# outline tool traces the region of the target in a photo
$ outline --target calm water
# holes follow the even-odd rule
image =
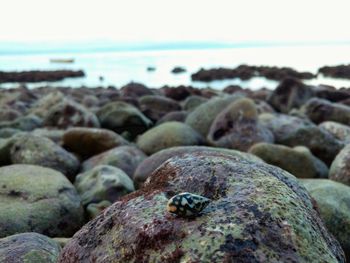
[[[265,80],[264,78],[257,78],[247,81],[234,80],[216,81],[210,83],[192,82],[190,77],[191,73],[195,72],[202,67],[207,68],[223,66],[224,67],[234,67],[240,64],[278,66],[289,66],[301,71],[310,71],[316,73],[318,68],[325,65],[350,64],[350,46],[306,46],[302,47],[273,47],[193,50],[189,50],[117,52],[81,53],[33,54],[29,55],[0,55],[0,71],[29,70],[82,69],[86,74],[86,78],[70,79],[49,84],[55,86],[105,86],[112,85],[119,87],[131,81],[140,82],[150,87],[160,87],[166,85],[191,85],[197,87],[209,87],[221,89],[231,84],[236,84],[254,89],[262,87],[275,88],[278,82]],[[350,87],[350,80],[341,80],[319,77],[306,83],[313,84],[326,84],[338,87]],[[75,58],[75,64],[54,64],[49,62],[49,58]],[[176,66],[186,67],[187,73],[172,75],[171,70]],[[146,70],[149,66],[157,68],[153,73]],[[46,83],[29,84],[30,87],[40,86]],[[0,87],[10,87],[14,84],[0,84]],[[103,81],[99,80],[100,75],[105,79]]]

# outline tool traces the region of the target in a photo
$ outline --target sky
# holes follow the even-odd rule
[[[178,0],[174,1],[166,0],[0,0],[2,11],[0,17],[0,43],[17,42],[26,42],[95,41],[113,41],[121,43],[129,43],[186,41],[205,41],[234,43],[245,42],[345,42],[350,41],[349,19],[350,1],[346,0],[216,0]]]

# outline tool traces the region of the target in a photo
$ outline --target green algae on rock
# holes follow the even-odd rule
[[[179,146],[200,145],[204,143],[204,138],[196,131],[186,124],[178,122],[166,122],[149,130],[137,138],[137,145],[141,150],[147,154],[152,154],[163,149],[172,147]]]
[[[301,146],[296,147],[292,148],[286,146],[274,144],[264,143],[259,143],[254,145],[249,149],[249,153],[255,154],[269,164],[277,166],[289,172],[295,176],[299,178],[328,178],[328,167],[320,160],[314,156],[312,154],[308,148]]]
[[[207,138],[210,144],[214,146],[239,150],[242,151],[247,151],[253,144],[260,142],[274,142],[274,137],[270,130],[258,122],[258,113],[254,101],[246,98],[242,98],[235,101],[228,105],[222,112],[217,115],[210,128]]]
[[[337,181],[350,186],[350,144],[348,144],[341,150],[332,163],[330,168],[329,177],[332,180]]]
[[[44,234],[50,236],[71,236],[83,225],[83,210],[81,204],[80,198],[74,187],[63,174],[51,169],[32,165],[11,165],[0,168],[0,237],[4,237],[13,234],[24,232],[35,232]]]
[[[347,256],[347,260],[350,261],[350,187],[340,183],[325,179],[303,179],[301,181],[311,195],[316,201],[320,214],[326,225],[328,230],[333,234],[340,243]]]
[[[60,248],[56,242],[49,238],[43,235],[36,233],[24,233],[20,234],[13,235],[0,239],[0,262],[7,263],[56,263],[58,259]]]
[[[97,203],[106,200],[112,202],[116,201],[119,197],[123,196],[135,190],[133,182],[126,173],[119,168],[107,165],[99,165],[92,169],[78,175],[77,176],[74,184],[77,190],[81,197],[83,206],[86,206],[91,203]]]
[[[251,154],[230,149],[220,148],[216,147],[196,146],[182,146],[178,147],[173,147],[162,150],[150,156],[143,161],[137,168],[134,174],[133,179],[135,184],[138,189],[143,183],[153,172],[155,170],[164,162],[168,159],[172,157],[182,155],[187,153],[200,152],[217,152],[233,156],[239,158],[249,160],[255,162],[264,162],[260,158],[256,156]]]
[[[76,157],[49,139],[45,137],[36,136],[36,135],[27,134],[21,136],[17,138],[11,148],[11,160],[13,164],[28,164],[37,165],[54,169],[59,171],[72,181],[74,181],[74,178],[79,168],[80,163]]]
[[[106,129],[90,128],[86,128],[80,127],[78,128],[73,128],[69,129],[64,133],[63,140],[64,147],[73,152],[77,154],[85,159],[87,158],[101,153],[116,147],[130,144],[125,139],[116,133],[112,131]]]
[[[134,146],[120,146],[92,157],[83,162],[81,171],[84,172],[90,170],[94,167],[101,165],[107,165],[114,166],[122,170],[130,177],[132,177],[137,167],[147,156],[141,150]]]
[[[83,227],[64,248],[59,259],[60,263],[97,261],[114,262],[345,262],[344,254],[338,242],[330,235],[319,217],[307,192],[292,175],[276,167],[260,163],[254,163],[220,153],[208,153],[203,152],[183,155],[169,159],[152,174],[142,189],[117,201],[96,218]],[[212,200],[209,206],[199,218],[191,219],[175,217],[164,212],[169,197],[183,191],[200,195]]]

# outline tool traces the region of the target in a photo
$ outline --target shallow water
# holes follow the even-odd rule
[[[350,64],[350,45],[334,45],[332,46],[309,46],[287,47],[272,47],[217,49],[150,51],[122,52],[70,53],[13,55],[0,55],[0,70],[7,71],[68,69],[81,69],[85,71],[87,77],[66,80],[58,82],[50,82],[51,86],[69,86],[78,87],[83,85],[88,86],[106,86],[111,85],[119,87],[131,81],[140,82],[150,87],[160,87],[166,85],[174,86],[181,85],[191,85],[195,87],[209,87],[220,89],[232,84],[236,84],[254,89],[265,87],[273,89],[279,83],[261,78],[255,78],[248,81],[242,81],[238,79],[221,81],[215,81],[208,83],[192,82],[190,76],[200,68],[223,67],[235,67],[241,64],[277,66],[288,66],[300,71],[308,71],[316,73],[318,68],[327,65]],[[315,79],[305,82],[313,85],[322,84],[332,85],[338,88],[343,87],[350,87],[350,80],[325,78],[321,76]],[[50,58],[74,58],[75,62],[71,64],[60,64],[50,63]],[[170,71],[176,66],[186,67],[187,72],[179,74],[174,74]],[[33,87],[41,86],[49,83],[37,83],[27,85]],[[149,66],[157,68],[153,73],[146,70]],[[0,87],[11,87],[15,84],[0,84]],[[101,75],[104,79],[102,82],[99,78]]]

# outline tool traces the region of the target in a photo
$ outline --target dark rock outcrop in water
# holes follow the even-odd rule
[[[8,72],[0,71],[0,83],[23,82],[48,82],[59,81],[64,79],[67,78],[84,77],[85,73],[81,70],[77,71],[67,70],[59,70],[55,71],[32,71],[12,72]]]
[[[83,227],[67,244],[60,255],[59,262],[146,262],[313,262],[345,262],[344,254],[338,242],[328,232],[313,205],[312,200],[307,192],[292,175],[273,166],[254,163],[223,154],[205,153],[188,154],[170,159],[155,171],[142,189],[117,201],[96,218]],[[186,219],[169,214],[166,210],[166,205],[169,198],[180,192],[190,192],[211,199],[210,203],[200,216],[193,219]]]
[[[198,81],[209,82],[214,80],[218,80],[239,78],[242,80],[246,80],[250,79],[254,77],[264,77],[268,79],[275,80],[279,81],[289,77],[300,79],[311,79],[316,76],[309,72],[299,72],[291,68],[283,67],[281,68],[277,67],[259,66],[255,66],[241,65],[233,69],[229,68],[221,68],[205,69],[201,69],[195,73],[191,76],[193,81]]]
[[[324,75],[325,76],[335,78],[341,78],[350,79],[350,64],[346,65],[330,66],[325,66],[320,68],[318,71],[320,73]]]

